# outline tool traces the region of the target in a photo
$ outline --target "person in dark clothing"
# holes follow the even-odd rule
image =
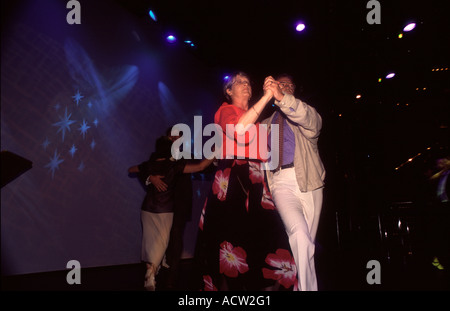
[[[448,224],[450,220],[450,183],[449,179],[450,171],[450,156],[439,158],[436,162],[436,167],[439,171],[430,177],[430,181],[433,186],[434,192],[429,204],[428,209],[429,220],[428,229],[429,250],[432,257],[432,265],[440,270],[444,270],[450,264],[450,232]]]
[[[175,183],[174,212],[174,216],[168,247],[166,251],[166,261],[168,268],[166,275],[165,282],[166,289],[171,290],[177,289],[184,243],[184,233],[186,224],[191,218],[193,206],[192,174],[181,174]],[[176,136],[171,134],[172,127],[167,130],[166,134],[172,142],[176,141],[180,136]],[[183,162],[190,161],[187,163],[197,163],[199,160],[191,160],[181,159],[176,162],[185,161]]]
[[[144,288],[154,292],[156,284],[155,277],[158,271],[167,248],[175,212],[175,186],[179,177],[186,173],[191,173],[204,170],[213,160],[206,159],[198,163],[186,163],[182,161],[175,161],[171,154],[171,150],[172,140],[165,136],[161,136],[156,142],[155,151],[151,156],[149,160],[138,165],[129,168],[129,173],[137,173],[139,178],[146,183],[147,188],[147,192],[141,207],[141,218],[143,229],[141,260],[146,263],[147,270],[145,276]],[[149,183],[147,177],[151,175],[156,176],[163,176],[161,179],[166,186],[165,190],[161,191],[156,187],[154,183]]]

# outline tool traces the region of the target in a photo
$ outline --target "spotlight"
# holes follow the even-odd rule
[[[386,77],[386,79],[390,79],[394,77],[395,75],[395,73],[389,73]]]
[[[229,75],[225,75],[223,79],[225,80],[223,81],[227,81],[231,78],[230,77]]]
[[[296,31],[300,32],[304,30],[306,28],[305,24],[301,23],[298,23],[296,26]]]
[[[411,23],[407,25],[406,25],[403,30],[404,32],[408,32],[414,29],[416,25],[415,23]]]
[[[168,35],[166,38],[166,41],[170,43],[172,43],[176,42],[176,37],[172,35]]]
[[[152,10],[148,10],[150,11],[148,12],[151,19],[156,22],[157,20],[157,18],[155,14]]]

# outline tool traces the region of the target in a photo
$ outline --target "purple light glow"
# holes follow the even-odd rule
[[[406,25],[403,30],[405,32],[406,32],[410,31],[414,29],[416,25],[415,23],[411,23],[407,25]]]
[[[296,25],[296,31],[300,32],[304,30],[306,26],[304,25],[306,24],[300,23]]]
[[[389,73],[386,77],[386,79],[390,79],[394,77],[395,75],[395,73]]]
[[[170,43],[174,43],[176,41],[176,37],[172,35],[168,35],[166,38],[166,40]]]

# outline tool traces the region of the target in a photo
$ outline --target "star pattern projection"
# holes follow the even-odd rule
[[[85,97],[81,95],[79,91],[79,89],[76,94],[73,96],[72,97],[76,103],[77,107],[78,106],[81,99]]]
[[[48,167],[51,172],[52,176],[53,179],[55,171],[55,170],[59,169],[59,166],[64,160],[60,158],[60,154],[57,153],[57,151],[56,149],[52,158],[50,158],[50,162],[46,165],[45,166],[47,169]]]
[[[82,133],[80,133],[83,137],[84,140],[85,138],[85,136],[87,131],[90,127],[90,125],[89,127],[84,119],[81,125],[80,124],[79,131]]]
[[[48,159],[44,166],[53,180],[58,171],[64,171],[60,168],[72,165],[81,173],[86,168],[86,158],[90,153],[94,151],[97,144],[95,136],[99,123],[95,110],[95,106],[96,102],[94,98],[88,98],[87,104],[83,104],[82,100],[84,97],[78,89],[74,96],[65,103],[62,101],[57,104],[52,106],[57,122],[51,123],[52,133],[48,133],[42,140],[40,146],[47,155]],[[64,108],[64,114],[58,113],[60,108]],[[79,132],[73,131],[70,129],[75,129]]]
[[[59,127],[57,133],[62,132],[62,140],[64,143],[65,132],[66,130],[70,131],[70,125],[76,122],[77,121],[71,120],[70,119],[70,118],[72,114],[70,113],[68,116],[67,108],[66,106],[64,117],[60,117],[60,121],[53,124],[53,126],[55,126]]]

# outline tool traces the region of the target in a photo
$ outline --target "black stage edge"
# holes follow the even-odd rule
[[[387,259],[363,255],[358,251],[332,252],[316,249],[316,268],[318,277],[319,291],[330,292],[336,291],[340,292],[347,291],[352,292],[411,291],[450,291],[449,267],[443,270],[436,269],[428,259],[420,256],[400,257]],[[145,265],[141,263],[87,268],[81,268],[80,277],[81,284],[68,284],[66,278],[71,269],[22,275],[2,275],[1,284],[2,291],[132,291],[145,292],[143,287],[144,283]],[[183,259],[181,272],[177,287],[169,289],[165,287],[164,280],[167,271],[163,267],[157,276],[157,292],[161,293],[170,291],[191,292],[200,292],[196,276],[194,263],[192,259]],[[368,284],[367,276],[371,270],[366,267],[369,260],[377,260],[380,264],[380,284]]]

